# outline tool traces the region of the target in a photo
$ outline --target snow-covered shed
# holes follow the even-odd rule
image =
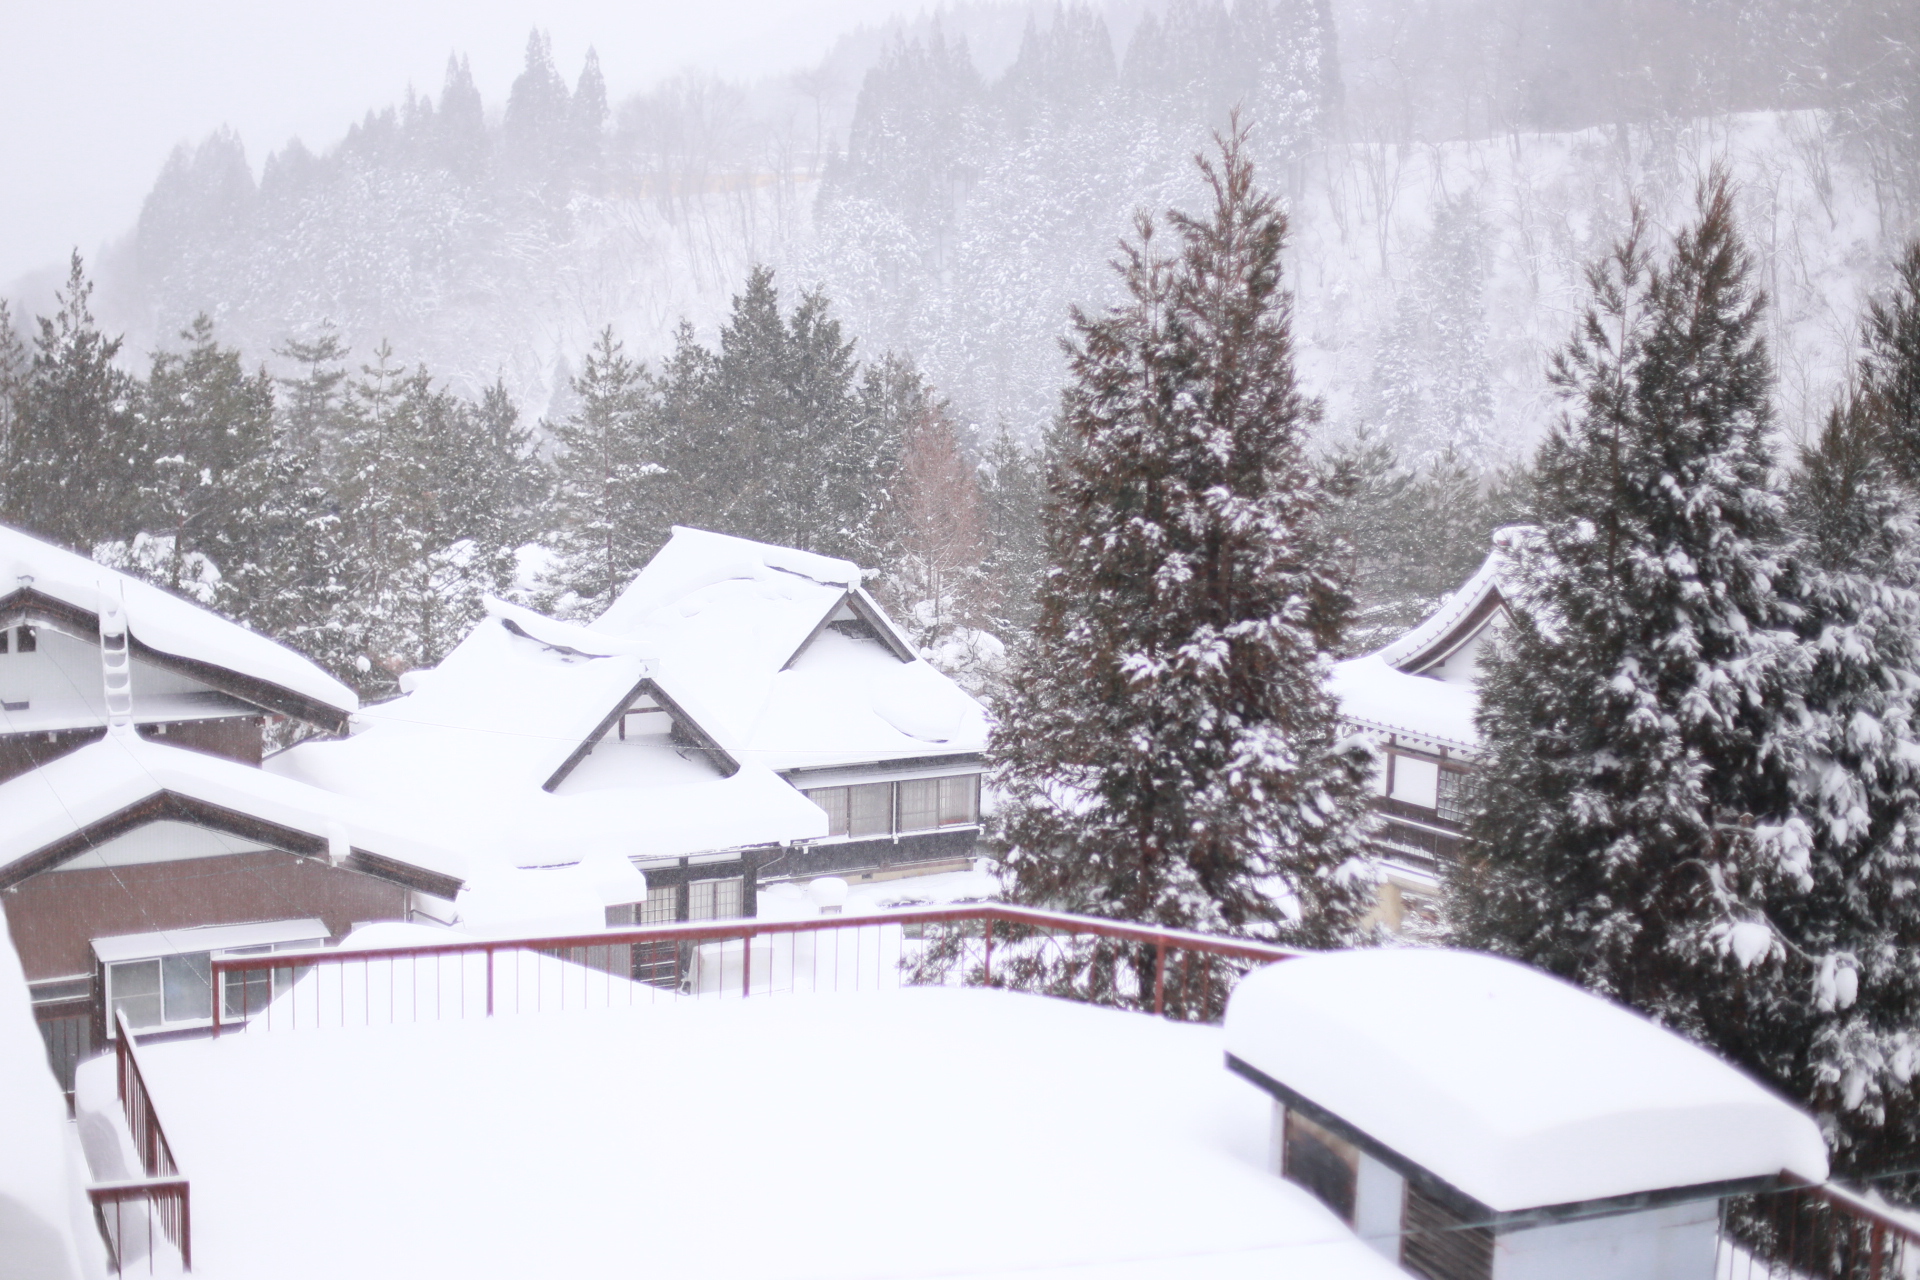
[[[108,721],[100,668],[100,616],[103,604],[124,613],[136,701],[133,717],[143,735],[255,764],[262,758],[262,724],[267,717],[287,717],[329,733],[343,731],[358,702],[352,691],[301,655],[194,603],[11,528],[0,526],[0,780],[100,738]]]
[[[981,765],[990,723],[985,707],[919,656],[861,584],[861,570],[850,562],[689,528],[676,528],[667,544],[589,629],[644,645],[665,677],[697,698],[714,736],[737,760],[775,771],[827,814],[826,838],[794,841],[762,870],[769,876],[807,876],[829,872],[857,880],[907,869],[932,870],[964,866],[979,830]]]
[[[362,920],[406,920],[421,900],[453,899],[465,885],[466,861],[394,815],[241,763],[119,730],[0,785],[0,892],[55,1071],[70,1083],[72,1065],[110,1034],[113,1010],[125,1012],[136,1028],[196,1026],[212,1018],[207,957],[217,951],[336,939]]]
[[[1824,1144],[1815,1121],[1731,1065],[1636,1014],[1519,963],[1473,953],[1408,948],[1331,953],[1293,959],[1249,975],[1232,994],[1225,1020],[1227,1065],[1274,1097],[1273,1161],[1276,1171],[1314,1192],[1381,1253],[1433,1280],[1711,1280],[1720,1200],[1796,1178],[1818,1183],[1827,1175]]]

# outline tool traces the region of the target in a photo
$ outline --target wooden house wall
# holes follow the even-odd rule
[[[410,894],[405,888],[365,874],[274,850],[220,856],[41,873],[0,896],[9,928],[29,982],[78,975],[92,971],[91,939],[205,925],[319,917],[336,937],[357,922],[406,919]]]

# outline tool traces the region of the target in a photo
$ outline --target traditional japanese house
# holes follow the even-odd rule
[[[1382,763],[1375,777],[1373,847],[1383,866],[1382,910],[1389,924],[1397,926],[1406,909],[1432,897],[1440,875],[1458,858],[1467,791],[1480,745],[1474,724],[1480,654],[1505,622],[1508,606],[1501,586],[1511,543],[1524,529],[1496,530],[1493,549],[1481,568],[1421,624],[1377,652],[1336,664],[1330,681],[1346,722],[1372,740]]]
[[[1826,1146],[1815,1121],[1728,1063],[1629,1011],[1524,965],[1484,955],[1419,948],[1382,948],[1305,956],[1257,971],[1233,991],[1225,1021],[1228,1067],[1272,1095],[1271,1168],[1315,1194],[1382,1255],[1427,1280],[1713,1280],[1723,1200],[1827,1177]]]
[[[589,629],[629,640],[655,654],[660,670],[697,700],[714,739],[737,761],[776,772],[826,816],[824,835],[796,830],[758,866],[762,878],[803,878],[830,873],[855,881],[967,867],[975,850],[981,814],[981,769],[990,721],[982,705],[920,657],[864,589],[859,568],[849,562],[693,529],[676,528],[670,541]],[[661,884],[660,869],[644,863],[653,884]]]

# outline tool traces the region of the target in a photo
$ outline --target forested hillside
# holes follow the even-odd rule
[[[608,103],[596,62],[560,70],[537,35],[505,103],[485,103],[457,59],[439,93],[374,112],[322,151],[294,142],[266,159],[258,181],[230,133],[181,149],[154,186],[134,234],[101,268],[100,312],[138,350],[167,340],[201,311],[252,357],[331,320],[357,352],[385,339],[468,389],[502,379],[525,405],[544,411],[599,329],[610,322],[640,355],[663,355],[681,317],[710,334],[753,263],[774,265],[788,283],[824,285],[864,351],[908,351],[966,419],[1035,440],[1054,410],[1067,305],[1106,298],[1106,260],[1134,210],[1189,198],[1187,158],[1237,105],[1252,127],[1252,154],[1294,202],[1294,266],[1307,384],[1328,397],[1334,428],[1369,422],[1419,455],[1449,444],[1493,456],[1534,435],[1541,410],[1541,353],[1563,338],[1583,262],[1620,230],[1630,192],[1669,222],[1711,159],[1731,165],[1744,219],[1758,229],[1789,424],[1816,415],[1865,287],[1883,278],[1883,251],[1913,219],[1917,149],[1911,5],[1814,7],[1763,0],[1614,11],[1582,3],[1415,6],[1402,0],[1175,0],[1166,6],[974,6],[883,35],[858,33],[821,67],[772,84],[736,85],[688,74],[622,103]]]

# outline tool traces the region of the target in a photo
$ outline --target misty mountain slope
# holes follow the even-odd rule
[[[844,119],[821,98],[684,77],[609,111],[591,64],[569,90],[536,40],[502,115],[489,119],[459,64],[440,95],[370,116],[324,156],[294,145],[271,158],[257,184],[228,134],[176,155],[150,195],[135,235],[102,265],[101,310],[138,351],[165,342],[200,309],[253,358],[328,321],[362,352],[387,337],[400,357],[470,390],[500,378],[535,413],[549,405],[597,330],[610,323],[639,355],[664,354],[682,317],[710,334],[756,261],[777,267],[786,286],[824,287],[864,354],[909,351],[964,418],[1035,442],[1055,410],[1069,306],[1099,307],[1113,296],[1109,260],[1137,210],[1196,205],[1200,188],[1190,158],[1239,106],[1264,178],[1290,198],[1304,381],[1327,400],[1330,435],[1367,424],[1419,457],[1446,447],[1493,459],[1530,442],[1553,411],[1542,377],[1545,356],[1565,339],[1584,267],[1622,227],[1630,197],[1673,226],[1711,163],[1729,166],[1768,292],[1784,419],[1793,428],[1822,413],[1852,340],[1856,301],[1877,279],[1906,219],[1845,118],[1826,111],[1754,112],[1428,143],[1376,141],[1377,86],[1344,95],[1333,13],[1324,7],[1189,0],[1140,18],[1120,42],[1097,11],[1065,8],[1029,24],[1015,56],[991,78],[980,73],[966,43],[931,24],[879,48]]]

